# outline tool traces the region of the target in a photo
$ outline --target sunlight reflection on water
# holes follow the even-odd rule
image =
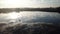
[[[8,13],[4,14],[0,14],[1,18],[0,16],[0,22],[1,22],[14,23],[37,23],[44,22],[42,23],[50,22],[48,23],[53,22],[54,22],[54,21],[59,22],[60,18],[60,14],[58,13],[56,13],[52,12],[54,13],[50,12],[44,12],[34,11],[36,12],[32,11],[20,11],[19,13],[15,12]],[[56,20],[57,20],[58,21],[56,21]]]

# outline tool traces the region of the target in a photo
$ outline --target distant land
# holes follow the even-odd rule
[[[37,11],[48,12],[56,12],[60,13],[60,7],[52,8],[54,7],[50,7],[48,8],[0,8],[0,13],[3,13],[14,12],[26,11]]]

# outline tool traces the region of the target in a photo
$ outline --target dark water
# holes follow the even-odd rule
[[[33,22],[37,22],[50,23],[58,23],[56,22],[60,23],[60,14],[58,13],[56,13],[52,12],[54,13],[50,12],[39,12],[35,11],[37,12],[22,12],[20,13],[24,14],[20,19],[23,21],[21,22],[25,22],[29,23]]]

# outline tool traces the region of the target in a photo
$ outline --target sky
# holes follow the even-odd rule
[[[36,8],[36,7],[40,8],[49,7],[60,7],[60,0],[0,0],[0,8],[20,8],[24,7],[22,8],[27,7],[31,7]]]

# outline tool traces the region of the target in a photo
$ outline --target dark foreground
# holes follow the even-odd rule
[[[60,34],[60,26],[51,24],[38,24],[28,25],[26,24],[22,25],[18,24],[14,26],[4,27],[6,24],[0,24],[0,34]]]

